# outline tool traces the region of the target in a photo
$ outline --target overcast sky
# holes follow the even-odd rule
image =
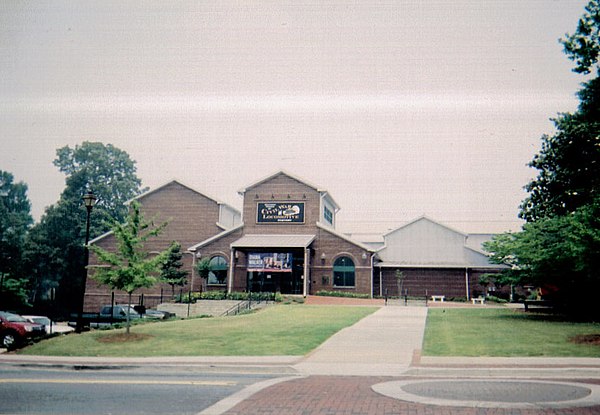
[[[549,118],[577,107],[575,94],[583,79],[574,72],[557,39],[574,30],[587,2],[575,0],[534,0],[290,1],[137,2],[110,1],[5,1],[0,2],[0,168],[28,184],[33,216],[38,220],[45,207],[55,203],[64,187],[64,177],[52,163],[57,148],[87,141],[110,143],[127,152],[135,162],[144,185],[152,188],[176,178],[204,193],[242,208],[237,190],[282,169],[329,190],[340,206],[338,229],[383,231],[424,214],[468,232],[513,229],[525,185],[536,173],[526,166],[540,146],[540,135],[554,131]]]

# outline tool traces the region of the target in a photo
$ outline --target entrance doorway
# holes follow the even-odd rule
[[[247,287],[253,292],[269,292],[285,294],[303,294],[304,272],[304,261],[303,257],[294,255],[292,258],[291,271],[283,272],[277,272],[266,270],[260,270],[254,271],[249,269],[247,272]]]

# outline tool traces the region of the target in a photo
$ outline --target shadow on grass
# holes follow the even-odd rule
[[[542,322],[571,323],[594,323],[596,322],[594,318],[590,316],[572,315],[556,309],[532,309],[527,312],[523,310],[514,310],[514,312],[510,314],[503,314],[494,317],[501,319],[527,320],[531,321]]]

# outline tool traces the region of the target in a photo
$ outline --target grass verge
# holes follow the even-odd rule
[[[277,305],[255,313],[236,316],[161,322],[131,327],[132,336],[129,340],[121,335],[125,330],[97,331],[48,339],[21,350],[20,354],[64,356],[102,356],[139,357],[162,356],[256,356],[283,355],[304,355],[315,348],[339,330],[352,324],[378,309],[369,307],[317,307],[302,305]]]
[[[593,344],[579,344],[570,340],[574,336],[596,334],[600,333],[600,323],[580,323],[565,321],[550,315],[531,313],[510,309],[449,309],[431,308],[428,313],[423,349],[423,354],[431,356],[470,356],[513,357],[522,356],[573,357],[600,357],[600,346]]]

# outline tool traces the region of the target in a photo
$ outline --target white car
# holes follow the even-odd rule
[[[48,317],[44,316],[26,315],[21,316],[25,318],[30,322],[35,323],[41,324],[45,326],[45,330],[47,335],[54,334],[63,334],[70,333],[76,330],[72,327],[71,327],[66,324],[62,324],[51,321]]]

